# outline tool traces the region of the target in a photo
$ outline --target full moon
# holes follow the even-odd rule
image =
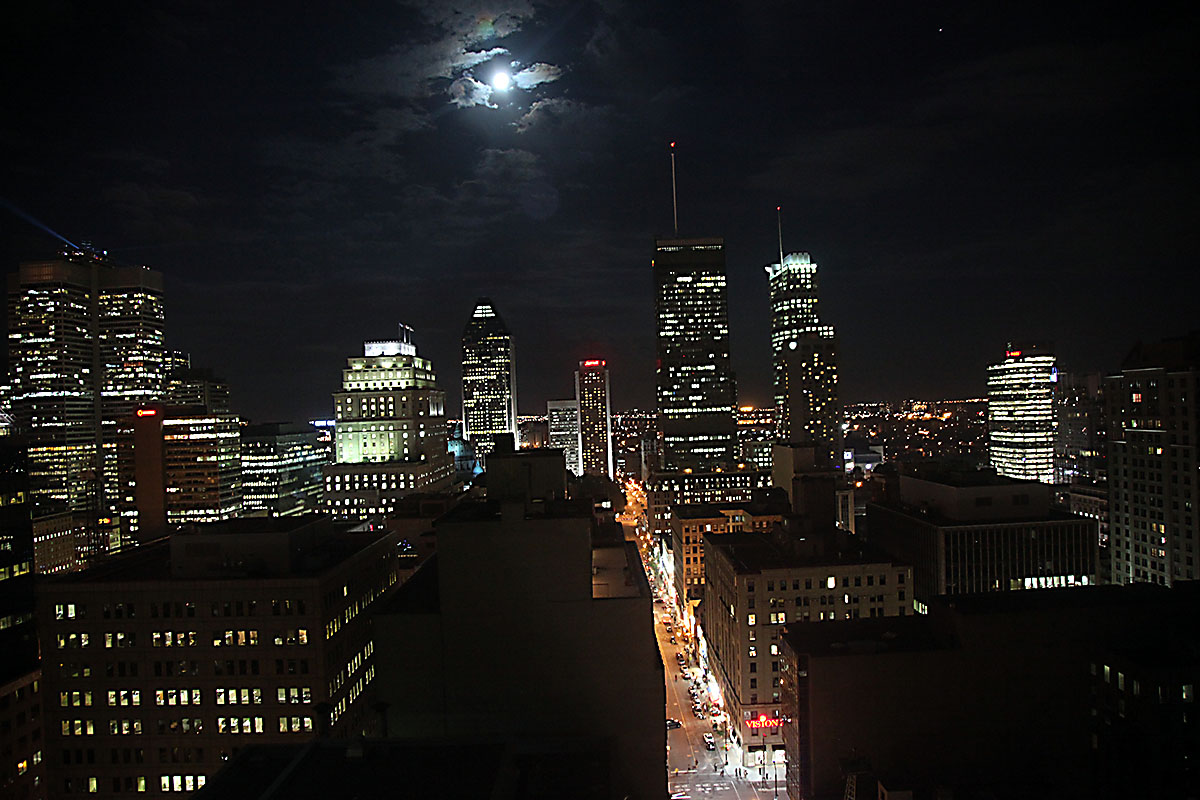
[[[510,87],[511,77],[507,72],[503,72],[498,72],[493,76],[492,83],[493,87],[498,91],[505,91]]]

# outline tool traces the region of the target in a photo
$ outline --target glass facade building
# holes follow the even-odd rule
[[[663,436],[663,467],[667,469],[710,469],[731,464],[735,461],[735,421],[736,384],[730,354],[724,242],[723,238],[656,239],[653,266],[656,287],[657,369],[656,389],[659,420]]]
[[[517,439],[515,361],[512,336],[488,298],[480,298],[465,329],[462,342],[463,402],[463,437],[473,445],[477,457],[483,458],[495,448],[494,436],[507,434],[511,435],[515,446]]]
[[[1054,404],[1054,389],[1057,378],[1054,355],[1036,346],[1017,346],[1010,344],[1003,361],[988,366],[988,418],[990,463],[999,475],[1048,483],[1054,483],[1055,447],[1057,422]]]

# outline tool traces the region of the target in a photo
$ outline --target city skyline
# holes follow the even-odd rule
[[[570,364],[599,353],[622,375],[613,405],[651,407],[654,376],[648,244],[673,229],[668,141],[678,141],[678,234],[720,234],[727,242],[732,359],[743,404],[767,405],[771,392],[767,288],[761,269],[777,258],[774,208],[783,205],[783,248],[811,252],[822,265],[825,310],[838,324],[842,399],[981,395],[983,366],[1002,342],[1027,337],[1053,342],[1067,370],[1115,370],[1133,343],[1186,332],[1194,290],[1196,165],[1190,142],[1197,114],[1186,78],[1197,11],[1152,5],[1135,16],[995,4],[934,4],[906,10],[702,5],[688,11],[601,4],[563,7],[515,2],[487,7],[386,5],[347,15],[321,11],[170,10],[25,7],[7,28],[4,138],[11,154],[0,174],[0,255],[10,272],[21,261],[52,257],[61,243],[27,217],[75,242],[91,238],[124,263],[145,264],[164,275],[169,302],[166,346],[189,351],[230,381],[236,410],[256,420],[327,417],[341,359],[366,335],[404,320],[420,331],[420,346],[441,369],[451,412],[459,408],[456,335],[474,297],[486,293],[503,307],[515,338],[544,345],[521,369],[523,414],[570,393]],[[503,68],[512,78],[507,91],[490,82]],[[267,27],[288,47],[261,41]]]

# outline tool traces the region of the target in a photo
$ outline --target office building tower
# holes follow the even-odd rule
[[[1053,483],[1055,440],[1057,427],[1054,408],[1054,389],[1057,378],[1054,355],[1037,345],[1021,346],[1009,344],[1004,361],[988,366],[988,418],[990,463],[998,474],[1014,478]]]
[[[702,472],[693,470],[659,471],[651,473],[646,486],[646,502],[649,525],[654,537],[664,541],[671,537],[671,523],[674,507],[680,504],[738,503],[751,501],[755,491],[768,489],[771,485],[771,471],[742,468]]]
[[[838,463],[841,455],[841,409],[838,398],[837,345],[835,327],[821,324],[818,312],[818,268],[807,253],[792,253],[783,257],[781,263],[767,266],[772,314],[771,341],[777,433],[782,442],[816,442],[819,446],[818,463]]]
[[[739,406],[736,414],[738,453],[738,461],[756,469],[770,470],[772,466],[772,443],[777,436],[774,407],[760,408],[750,405]]]
[[[334,394],[335,420],[334,462],[325,468],[323,503],[326,512],[340,518],[355,519],[392,513],[399,497],[415,492],[435,492],[449,487],[454,477],[454,457],[448,452],[444,406],[445,394],[438,386],[432,362],[418,356],[410,328],[401,324],[398,340],[365,342],[363,357],[349,358],[343,373],[342,391]]]
[[[23,263],[8,280],[9,356],[12,386],[12,411],[16,430],[29,439],[29,470],[35,516],[68,512],[77,515],[89,534],[84,557],[105,553],[117,531],[114,520],[118,496],[114,483],[116,426],[129,417],[137,406],[160,396],[163,384],[163,283],[161,273],[145,268],[118,265],[101,252],[72,248],[56,260]]]
[[[197,407],[176,407],[157,404],[136,410],[131,429],[121,439],[120,482],[123,493],[121,510],[122,540],[127,544],[144,543],[161,537],[185,524],[224,521],[242,514],[242,473],[240,451],[240,424],[237,415],[209,412]]]
[[[44,664],[46,730],[44,750],[51,799],[91,794],[173,796],[199,789],[239,748],[255,743],[303,742],[323,735],[338,738],[375,733],[376,713],[371,708],[375,662],[367,618],[402,578],[397,534],[374,531],[339,531],[324,517],[313,515],[275,519],[242,519],[190,528],[75,575],[49,577],[39,583],[37,608],[43,652],[55,654]]]
[[[330,461],[330,448],[321,440],[319,430],[310,424],[266,423],[244,427],[241,432],[242,505],[244,515],[291,516],[319,510],[323,481],[322,470]]]
[[[914,568],[915,581],[914,594],[919,602],[927,604],[933,596],[1034,589],[1082,587],[1098,583],[1098,522],[1050,508],[1050,486],[1036,481],[1019,481],[995,475],[992,471],[961,472],[932,470],[918,475],[900,475],[897,496],[867,506],[867,534],[872,542]]]
[[[577,476],[582,474],[580,458],[580,435],[578,402],[574,400],[547,401],[547,414],[549,447],[562,450],[565,458],[566,468]]]
[[[664,448],[662,468],[706,470],[729,466],[735,462],[735,423],[736,385],[730,355],[724,244],[723,238],[656,239],[653,265],[656,289],[657,350],[657,401]]]
[[[181,367],[172,370],[167,376],[164,401],[172,405],[182,407],[197,407],[213,413],[227,413],[231,411],[229,386],[222,378],[217,377],[211,369],[205,368]]]
[[[1168,585],[1200,576],[1200,449],[1200,333],[1136,346],[1124,361],[1120,372],[1105,378],[1108,439],[1108,508],[1112,579],[1114,583],[1149,582]]]
[[[1057,424],[1055,444],[1054,482],[1060,484],[1094,484],[1106,479],[1106,437],[1104,421],[1103,376],[1099,373],[1073,373],[1060,371],[1055,382],[1054,405]]]
[[[576,396],[579,419],[579,450],[582,473],[600,475],[611,478],[613,474],[613,461],[609,373],[604,360],[584,360],[575,374]]]
[[[515,360],[513,338],[489,298],[479,298],[464,331],[462,342],[463,404],[463,437],[473,445],[477,457],[485,461],[487,455],[495,449],[494,437],[508,434],[513,442],[517,442]]]

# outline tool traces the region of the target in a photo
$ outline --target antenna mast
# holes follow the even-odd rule
[[[782,270],[783,264],[782,228],[781,223],[781,206],[777,206],[777,225],[779,241],[780,267]]]
[[[676,143],[673,140],[670,144],[670,152],[672,172],[672,189],[673,207],[675,236],[678,237],[679,233],[678,222],[677,197],[676,182],[675,151],[675,147]]]

